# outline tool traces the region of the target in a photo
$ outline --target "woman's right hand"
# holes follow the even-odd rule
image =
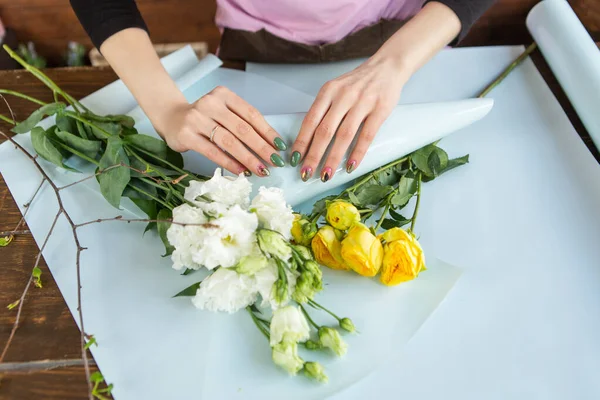
[[[198,152],[217,164],[235,174],[250,172],[262,177],[270,175],[268,166],[282,167],[284,163],[279,153],[287,148],[283,140],[266,121],[260,112],[227,88],[219,86],[192,104],[180,102],[161,111],[162,116],[153,119],[154,125],[170,147],[175,151],[182,152],[190,150]]]

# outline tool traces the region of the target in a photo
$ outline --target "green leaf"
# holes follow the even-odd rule
[[[94,122],[95,127],[90,127],[92,133],[96,138],[101,139],[107,139],[105,132],[112,136],[118,136],[121,132],[122,128],[119,124],[112,122]],[[103,132],[96,128],[101,128],[104,132]]]
[[[7,309],[10,310],[14,309],[15,308],[19,305],[20,301],[20,299],[19,299],[14,302],[9,304],[8,306],[7,304]]]
[[[364,206],[377,204],[393,190],[393,187],[388,185],[383,185],[373,184],[375,185],[370,185],[363,188],[362,187],[355,193],[360,205]]]
[[[186,276],[196,271],[198,271],[193,269],[187,268],[186,269],[182,274],[182,275]]]
[[[0,247],[5,247],[9,245],[12,241],[13,239],[13,235],[8,235],[10,236],[0,237]]]
[[[157,226],[156,222],[149,222],[146,226],[144,230],[143,235],[149,231],[154,230],[158,227]]]
[[[169,242],[167,236],[167,232],[172,223],[168,222],[164,222],[164,220],[169,220],[172,218],[172,214],[171,210],[167,209],[162,209],[158,212],[156,220],[161,220],[161,222],[157,222],[157,230],[160,237],[165,247],[166,252],[163,256],[167,256],[172,254],[175,249]]]
[[[432,177],[437,177],[443,169],[447,167],[448,161],[448,156],[446,152],[442,149],[438,147],[435,147],[428,157],[427,164],[431,173]]]
[[[469,163],[469,155],[465,155],[465,156],[449,160],[446,167],[440,171],[440,175],[462,165]]]
[[[392,219],[385,219],[382,224],[381,227],[387,230],[390,229],[395,228],[399,228],[409,223],[410,221],[411,220],[403,221],[399,221]]]
[[[104,381],[104,377],[98,370],[90,375],[90,381],[94,383],[100,383]]]
[[[398,180],[400,176],[399,177],[398,171],[397,171],[393,168],[388,168],[388,169],[378,172],[380,173],[375,174],[375,176],[377,180],[380,185],[394,185]]]
[[[397,193],[392,197],[391,202],[392,206],[400,207],[406,205],[412,196],[416,193],[417,187],[417,180],[415,179],[402,176],[398,185]]]
[[[173,298],[177,297],[188,296],[195,296],[197,291],[201,285],[201,281],[193,284],[186,288],[180,292],[173,296]]]
[[[55,121],[57,128],[57,130],[59,130],[71,133],[76,133],[77,131],[76,121],[61,112],[59,112],[56,117]]]
[[[360,202],[357,196],[352,192],[348,192],[348,196],[351,203],[355,205],[360,205]]]
[[[403,225],[412,220],[406,218],[405,217],[394,210],[390,208],[389,212],[390,216],[395,220],[403,223]]]
[[[65,104],[60,102],[46,104],[35,111],[26,119],[12,128],[12,132],[19,134],[26,133],[30,131],[46,116],[53,115],[65,108]]]
[[[126,167],[122,166],[108,170],[98,176],[101,192],[107,201],[116,208],[119,208],[121,197],[131,178],[130,169]],[[108,139],[106,149],[104,154],[100,160],[100,167],[102,170],[115,165],[122,164],[129,165],[129,159],[125,153],[122,141],[119,137],[113,136]]]
[[[32,276],[34,279],[34,283],[36,287],[41,288],[42,288],[42,283],[41,279],[42,271],[38,266],[34,267],[32,272]]]
[[[132,167],[136,169],[144,172],[144,174],[136,171],[131,170],[131,176],[139,178],[142,177],[153,177],[181,175],[178,172],[149,163],[142,162],[136,158],[133,158],[131,164]]]
[[[157,188],[149,183],[145,182],[140,179],[131,179],[128,186],[125,190],[123,195],[127,197],[132,198],[148,200],[153,200],[152,196],[153,197],[157,197]]]
[[[95,114],[91,112],[87,112],[82,116],[91,121],[100,122],[105,122],[116,123],[125,127],[129,128],[133,128],[135,121],[132,117],[125,115],[110,115],[102,116]]]
[[[137,129],[133,128],[134,127],[131,128],[124,126],[122,128],[122,134],[126,136],[127,135],[134,135],[138,134],[138,133]]]
[[[94,136],[91,131],[90,127],[84,124],[79,121],[76,121],[77,130],[78,132],[80,137],[84,139],[88,139],[93,136]]]
[[[432,145],[428,145],[413,153],[410,157],[413,163],[421,172],[427,176],[433,176],[428,164],[428,160],[430,155],[434,150],[436,146]]]
[[[144,150],[153,154],[161,159],[167,159],[167,145],[163,140],[159,139],[146,135],[137,135],[129,135],[124,137],[124,143],[133,145],[133,146]]]
[[[89,340],[87,342],[84,347],[85,350],[87,350],[93,345],[99,346],[98,345],[96,339],[94,336],[91,336]]]
[[[95,160],[102,147],[102,141],[97,141],[84,139],[69,132],[58,129],[55,132],[55,134],[63,143],[72,148],[80,152]]]
[[[31,131],[31,138],[34,149],[39,156],[48,161],[62,168],[74,171],[74,170],[63,163],[63,153],[54,145],[49,137],[49,133],[40,127],[34,127]]]
[[[167,147],[167,156],[166,160],[170,163],[174,165],[179,168],[183,168],[184,166],[184,162],[182,154],[173,150],[169,147]]]

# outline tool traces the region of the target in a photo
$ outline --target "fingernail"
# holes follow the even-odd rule
[[[258,170],[261,176],[268,176],[270,175],[270,171],[264,165],[260,165],[258,168]]]
[[[283,160],[279,154],[275,153],[273,153],[270,158],[271,162],[278,167],[284,167],[285,164]]]
[[[243,173],[246,177],[249,177],[253,174],[248,170],[244,170]]]
[[[301,179],[305,182],[312,177],[312,168],[308,167],[304,167],[301,171]]]
[[[347,163],[346,172],[349,173],[353,172],[356,166],[356,160],[352,160]]]
[[[285,143],[281,138],[278,137],[274,139],[274,144],[275,146],[278,150],[283,151],[287,149],[287,145]]]
[[[296,167],[298,164],[300,160],[301,155],[300,152],[296,151],[294,151],[291,158],[290,163],[290,164],[292,167]]]
[[[330,178],[332,174],[332,171],[330,167],[327,167],[323,169],[321,173],[321,178],[322,182],[327,182]]]

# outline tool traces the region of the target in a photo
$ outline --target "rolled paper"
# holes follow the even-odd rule
[[[600,148],[600,51],[566,0],[544,0],[536,5],[530,12],[526,20],[526,24],[532,36],[537,43],[543,55],[595,143],[596,147]]]

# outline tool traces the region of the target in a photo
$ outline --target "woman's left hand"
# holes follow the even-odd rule
[[[397,104],[403,87],[408,78],[394,59],[378,58],[377,54],[354,70],[326,83],[319,92],[303,122],[298,136],[292,148],[292,166],[297,165],[302,158],[301,178],[306,181],[315,173],[332,139],[334,143],[319,173],[322,181],[325,182],[331,179],[346,152],[363,124],[359,137],[344,167],[348,173],[356,169],[363,159],[378,130]]]

